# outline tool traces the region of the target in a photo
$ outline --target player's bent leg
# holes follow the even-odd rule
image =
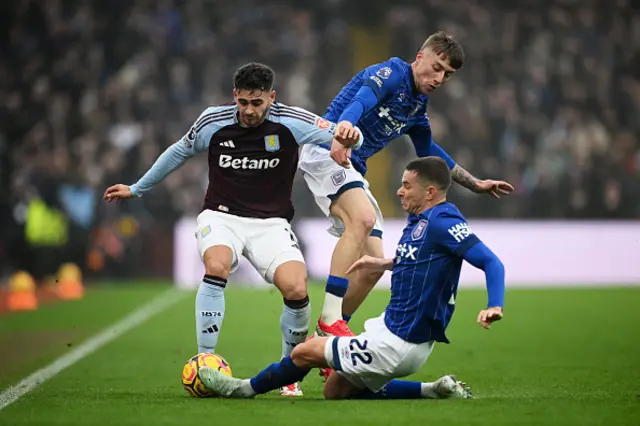
[[[307,274],[305,264],[298,261],[289,261],[278,266],[274,275],[274,284],[280,291],[283,297],[284,305],[280,321],[282,336],[283,336],[282,347],[282,357],[290,355],[296,346],[304,342],[307,337],[308,333],[311,309],[308,295],[306,282]]]
[[[342,235],[339,239],[333,251],[330,268],[330,275],[345,276],[344,272],[359,258],[367,240],[376,222],[376,214],[372,204],[363,188],[356,187],[342,193],[332,204],[330,210],[332,215],[336,216],[344,223],[345,229]]]
[[[342,313],[344,318],[348,320],[360,306],[385,272],[358,271],[351,280],[346,294],[343,301]],[[362,254],[382,258],[384,257],[382,239],[378,237],[369,236]]]
[[[327,282],[325,299],[319,327],[324,335],[341,335],[339,328],[334,334],[330,330],[321,330],[337,322],[342,320],[342,300],[347,290],[349,280],[345,273],[348,268],[359,258],[367,240],[376,222],[376,214],[372,204],[363,188],[355,187],[344,192],[331,204],[330,211],[332,215],[340,219],[344,224],[344,230],[335,247],[331,258],[330,273]]]
[[[365,322],[365,332],[352,338],[330,338],[325,345],[325,357],[327,364],[335,369],[326,382],[325,398],[334,399],[356,398],[361,399],[411,399],[428,398],[432,399],[471,398],[470,388],[451,375],[445,376],[432,383],[426,383],[392,379],[412,374],[419,370],[433,349],[433,343],[415,344],[404,342],[387,330],[382,316]]]
[[[326,351],[327,342],[333,339],[332,338],[320,337],[319,338],[311,339],[297,346],[294,349],[291,354],[291,359],[296,366],[300,368],[308,368],[306,369],[316,368],[329,367],[329,363],[325,355]]]
[[[298,383],[307,375],[311,368],[327,365],[324,356],[324,339],[314,339],[307,342],[301,343],[294,348],[290,356],[286,356],[278,363],[272,364],[250,380],[251,388],[258,394],[262,394],[274,389],[280,388],[282,393],[282,388],[291,383]]]
[[[303,256],[299,248],[296,236],[288,222],[283,218],[256,219],[254,235],[248,240],[245,252],[246,257],[267,282],[273,283],[280,291],[284,300],[283,312],[281,316],[282,350],[282,358],[287,357],[296,345],[304,341],[308,333],[310,314],[310,307],[306,284],[307,274]],[[295,382],[285,383],[286,388],[281,389],[281,395],[288,396],[301,396],[302,392]]]
[[[454,376],[445,376],[432,383],[424,383],[412,381],[400,380],[391,380],[379,390],[373,391],[355,384],[344,376],[334,372],[329,378],[326,383],[323,391],[325,399],[382,399],[386,400],[395,399],[468,399],[472,398],[471,390],[467,385],[462,382],[457,381]],[[368,379],[364,379],[362,383],[366,384]]]
[[[379,385],[374,386],[375,390],[371,390],[366,387],[369,380],[365,378],[354,377],[348,378],[334,371],[327,381],[323,391],[325,399],[382,399],[386,400],[395,399],[471,399],[472,395],[470,387],[464,383],[456,380],[455,376],[450,375],[444,376],[434,382],[425,383],[405,380],[393,380],[381,376],[380,380],[389,380],[386,384],[377,390]],[[375,381],[379,380],[371,378]]]
[[[308,297],[307,288],[307,274],[306,265],[302,262],[293,260],[284,262],[277,267],[273,276],[273,283],[280,291],[284,299],[293,300],[299,300]]]
[[[225,308],[224,291],[233,262],[233,253],[230,247],[223,245],[216,245],[206,249],[203,255],[203,262],[205,266],[205,274],[197,292],[195,306],[197,340],[199,353],[206,352],[214,353],[216,347],[224,316]]]
[[[284,358],[278,362],[271,364],[251,379],[244,380],[226,376],[216,369],[205,366],[199,369],[198,374],[204,385],[222,396],[241,398],[248,398],[280,388],[289,383],[295,383],[301,381],[312,368],[327,364],[324,355],[327,338],[319,338],[304,343],[296,347],[290,356]]]
[[[353,396],[353,398],[360,399],[383,399],[387,400],[392,399],[468,399],[472,398],[471,389],[464,383],[456,380],[455,376],[448,375],[442,377],[434,382],[421,383],[421,382],[402,380],[392,380],[379,389],[375,390],[365,390]]]
[[[304,342],[308,334],[311,309],[306,284],[307,273],[305,264],[298,261],[287,261],[277,267],[273,277],[274,284],[280,291],[283,297],[284,305],[280,321],[282,336],[282,358],[290,355],[296,346]],[[280,388],[281,396],[302,396],[303,392],[297,383],[292,383]]]

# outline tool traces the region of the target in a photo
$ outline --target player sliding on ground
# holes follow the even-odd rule
[[[225,310],[224,292],[229,274],[237,267],[239,257],[243,254],[266,281],[275,284],[285,300],[281,318],[282,356],[287,356],[297,344],[304,341],[308,333],[310,309],[306,283],[307,274],[302,254],[289,222],[295,213],[290,199],[297,166],[299,145],[331,143],[336,125],[303,109],[275,103],[274,72],[266,65],[251,63],[237,69],[234,78],[234,104],[207,108],[199,117],[185,136],[166,150],[144,176],[132,186],[118,184],[107,189],[103,197],[109,201],[141,196],[196,154],[207,150],[209,165],[209,183],[202,211],[197,219],[197,247],[205,268],[205,274],[198,290],[195,307],[198,352],[214,352],[222,326]],[[360,133],[354,129],[342,142],[355,149],[363,141]],[[281,393],[285,395],[302,395],[298,384],[284,384]]]
[[[289,356],[267,367],[253,378],[244,380],[226,376],[213,368],[201,367],[198,374],[205,385],[220,395],[242,398],[252,397],[303,379],[312,368],[334,368],[324,386],[324,396],[328,399],[367,398],[392,399],[427,398],[471,398],[470,388],[449,374],[431,383],[394,380],[417,372],[427,360],[437,342],[448,343],[445,331],[454,312],[462,261],[465,260],[485,272],[488,295],[488,308],[480,311],[476,321],[485,328],[489,328],[493,322],[501,319],[505,289],[503,264],[472,232],[457,207],[445,200],[451,181],[450,172],[445,161],[436,157],[427,157],[409,162],[403,175],[402,184],[398,192],[404,210],[409,214],[407,224],[399,241],[394,260],[365,256],[355,262],[346,272],[367,271],[381,272],[392,269],[391,299],[383,315],[365,322],[365,332],[357,336],[343,337],[317,337],[297,346]]]
[[[332,256],[323,310],[316,329],[317,335],[324,336],[333,335],[341,336],[352,335],[344,320],[348,320],[378,281],[382,273],[374,270],[361,271],[349,277],[346,269],[363,254],[384,258],[382,242],[383,226],[382,214],[365,178],[367,160],[395,139],[404,134],[409,136],[419,157],[438,156],[444,159],[451,170],[454,181],[477,193],[487,193],[497,198],[512,191],[513,187],[504,181],[478,180],[457,164],[432,139],[431,128],[426,112],[430,94],[448,81],[463,64],[464,54],[461,45],[443,32],[437,32],[427,38],[411,64],[397,57],[369,67],[356,75],[338,94],[326,111],[324,118],[339,123],[333,145],[303,147],[299,166],[309,187],[322,211],[331,219],[332,225],[329,232],[339,238]],[[364,143],[356,153],[343,146],[342,133],[347,134],[357,124],[363,133]]]

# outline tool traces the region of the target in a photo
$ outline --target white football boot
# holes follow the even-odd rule
[[[198,369],[198,375],[203,384],[209,389],[214,391],[218,395],[226,397],[233,397],[233,395],[239,388],[243,380],[227,376],[217,369],[206,366],[203,366]]]
[[[471,389],[465,382],[458,381],[454,375],[446,375],[434,382],[433,390],[441,399],[472,399],[472,394]]]

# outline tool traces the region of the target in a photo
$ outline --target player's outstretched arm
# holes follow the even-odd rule
[[[186,162],[187,159],[198,153],[207,149],[212,135],[229,120],[234,116],[233,107],[227,106],[220,107],[210,107],[204,110],[187,133],[179,140],[165,150],[138,182],[131,186],[117,185],[108,188],[104,195],[105,199],[111,201],[141,196]]]
[[[431,130],[427,117],[421,125],[411,128],[408,133],[415,147],[416,153],[420,157],[433,156],[437,156],[445,160],[452,172],[452,180],[475,193],[486,193],[496,198],[500,198],[500,195],[509,195],[514,189],[512,185],[504,181],[488,180],[480,180],[467,171],[454,161],[438,144],[433,141]]]
[[[376,92],[369,84],[364,84],[358,91],[347,107],[342,113],[338,121],[338,128],[335,135],[340,136],[342,128],[347,128],[355,126],[363,115],[373,109],[384,98],[385,94],[380,91]],[[371,80],[365,80],[365,83],[369,83]]]
[[[452,179],[459,184],[467,188],[476,193],[486,193],[499,200],[500,195],[508,195],[515,189],[512,185],[505,181],[490,180],[492,179],[482,180],[478,179],[459,165],[457,164],[452,170]]]
[[[499,259],[485,244],[480,241],[467,250],[463,255],[464,259],[477,268],[482,269],[485,273],[488,297],[487,309],[482,310],[478,315],[477,322],[487,329],[496,321],[501,320],[503,316],[502,310],[504,305],[505,283],[505,271],[503,263]]]
[[[347,145],[344,135],[351,131],[363,116],[389,97],[394,95],[404,80],[403,70],[395,61],[388,61],[373,65],[362,71],[362,84],[348,105],[340,115],[330,155],[337,163],[346,168],[350,167],[350,156],[351,150]]]
[[[182,141],[178,141],[165,150],[151,167],[138,182],[130,186],[120,184],[110,187],[105,191],[104,198],[110,202],[114,200],[120,200],[135,197],[139,197],[165,178],[171,173],[182,165],[193,154],[183,145]]]

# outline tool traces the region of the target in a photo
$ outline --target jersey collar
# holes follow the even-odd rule
[[[441,202],[429,208],[418,214],[412,215],[409,216],[413,216],[417,219],[421,219],[429,217],[432,213],[434,209],[445,206],[449,204],[449,203],[446,199]]]

